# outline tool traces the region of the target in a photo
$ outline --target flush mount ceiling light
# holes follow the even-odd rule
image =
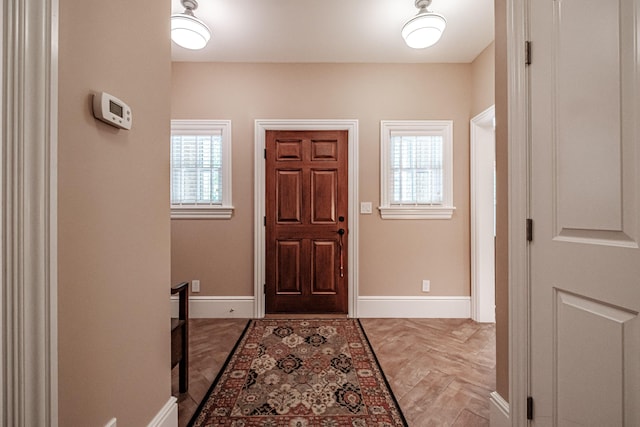
[[[406,22],[402,30],[402,36],[409,47],[419,49],[429,47],[438,42],[446,26],[446,20],[442,15],[431,12],[427,10],[432,0],[416,0],[415,5],[419,10],[417,15]]]
[[[180,46],[189,49],[196,50],[204,48],[210,39],[211,33],[207,25],[199,19],[194,16],[193,12],[198,6],[197,0],[181,0],[182,5],[185,7],[185,12],[171,15],[171,39]]]

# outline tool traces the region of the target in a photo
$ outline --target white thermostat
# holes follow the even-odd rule
[[[132,123],[132,115],[131,108],[125,103],[119,99],[105,92],[100,92],[93,95],[93,113],[96,118],[106,123],[115,127],[128,130],[131,129]]]

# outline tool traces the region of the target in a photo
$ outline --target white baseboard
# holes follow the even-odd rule
[[[177,400],[175,397],[171,396],[167,402],[163,407],[148,425],[148,427],[178,427],[178,409]]]
[[[358,317],[365,318],[470,318],[470,296],[434,296],[430,297],[410,296],[360,296],[358,300]],[[189,296],[189,318],[253,318],[255,298],[251,296]],[[178,296],[172,296],[171,310],[174,317],[178,315]]]
[[[254,296],[189,296],[189,318],[254,318]],[[171,296],[171,308],[172,316],[177,318],[178,312],[178,296]]]
[[[504,400],[497,392],[492,392],[490,395],[490,427],[510,427],[511,425],[509,411],[509,403]]]
[[[411,296],[360,296],[358,299],[358,317],[365,318],[470,318],[470,296],[433,296],[429,297]]]

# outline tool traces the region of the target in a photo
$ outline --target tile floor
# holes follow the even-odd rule
[[[489,425],[489,395],[495,388],[495,326],[491,324],[479,324],[468,319],[362,319],[362,324],[410,427],[476,427]],[[180,427],[186,426],[246,325],[247,319],[190,319],[190,380],[188,393],[178,394],[177,368],[173,370],[172,393],[178,397]]]

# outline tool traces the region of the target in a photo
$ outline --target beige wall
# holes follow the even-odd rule
[[[304,118],[359,119],[360,200],[379,205],[379,126],[382,119],[452,119],[454,123],[454,202],[456,209],[452,220],[381,220],[378,214],[360,216],[360,295],[421,295],[421,279],[431,279],[431,295],[461,296],[470,294],[469,213],[469,123],[472,107],[472,64],[264,64],[174,63],[172,78],[172,119],[231,119],[233,128],[233,203],[236,209],[232,220],[172,220],[172,282],[201,279],[201,295],[253,295],[253,174],[254,120],[273,118],[289,119]]]
[[[496,185],[497,199],[496,220],[497,224],[496,233],[496,376],[497,392],[507,401],[509,397],[509,362],[508,299],[508,168],[507,88],[506,0],[495,0],[495,93],[496,115],[496,159],[497,181]]]
[[[115,416],[119,427],[147,425],[170,398],[170,339],[169,324],[170,246],[168,146],[169,128],[170,84],[169,1],[159,8],[156,0],[125,1],[121,0],[60,0],[59,73],[58,255],[59,261],[58,325],[59,341],[59,426],[103,426]],[[119,131],[93,119],[90,107],[90,91],[107,90],[133,107],[134,122],[132,131]],[[144,32],[140,27],[140,17],[144,17]]]
[[[476,58],[471,65],[472,88],[471,105],[471,116],[472,118],[484,111],[495,103],[495,43],[491,42]]]

